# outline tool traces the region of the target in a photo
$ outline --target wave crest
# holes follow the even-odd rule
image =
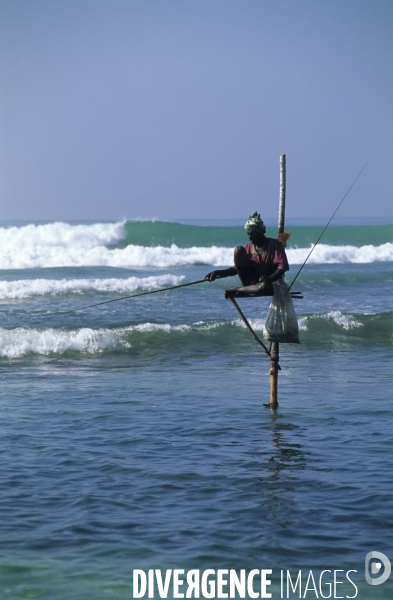
[[[204,352],[232,349],[234,343],[233,328],[244,330],[244,337],[237,337],[236,344],[245,344],[248,349],[252,342],[243,322],[239,319],[200,321],[190,324],[178,324],[145,322],[124,327],[99,329],[85,328],[69,330],[50,328],[44,329],[32,328],[0,329],[0,357],[9,358],[19,358],[31,354],[47,356],[74,353],[88,355],[100,354],[104,352],[119,352],[133,350],[143,352],[147,349],[165,353],[173,352],[177,355],[191,341],[194,346],[200,344]],[[391,327],[392,312],[361,315],[332,311],[327,313],[306,315],[299,316],[298,321],[301,334],[301,341],[319,345],[329,343],[343,343],[350,349],[354,342],[368,347],[374,343],[391,345],[392,341]],[[252,319],[251,324],[256,331],[263,331],[264,319]],[[150,337],[151,344],[140,343]]]
[[[309,264],[328,264],[351,263],[367,263],[393,261],[393,243],[386,243],[379,246],[366,245],[361,247],[351,246],[333,246],[322,244],[316,246],[308,261]],[[305,260],[311,248],[299,248],[297,249],[291,249],[287,250],[287,255],[290,263],[295,264],[302,264]]]
[[[119,278],[95,279],[65,279],[59,280],[43,279],[7,281],[0,281],[0,300],[11,299],[21,299],[47,295],[53,296],[63,294],[80,294],[92,292],[111,293],[131,293],[137,290],[145,290],[147,291],[167,286],[178,285],[186,277],[171,275],[165,275],[151,276],[143,278],[133,277],[123,279]]]
[[[340,311],[330,311],[330,312],[322,314],[307,316],[303,316],[299,318],[298,322],[300,331],[308,331],[308,324],[311,320],[316,321],[323,321],[332,322],[336,325],[347,331],[362,327],[364,326],[364,323],[360,322],[359,319],[352,315],[343,313]]]
[[[20,227],[0,228],[0,269],[16,269],[76,267],[157,268],[184,267],[195,265],[205,265],[220,267],[233,265],[233,248],[216,245],[180,247],[174,243],[170,245],[154,245],[148,246],[131,243],[126,222],[73,225],[61,222],[43,225],[30,224]],[[309,264],[360,263],[369,263],[381,261],[393,261],[393,243],[389,242],[377,246],[369,245],[360,246],[318,244],[309,259]],[[288,261],[293,265],[302,264],[312,248],[287,248]]]

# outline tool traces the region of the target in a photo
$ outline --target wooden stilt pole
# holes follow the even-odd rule
[[[272,409],[276,409],[278,406],[278,381],[279,359],[279,343],[273,342],[271,346],[270,373],[269,371],[270,379],[270,398],[268,406]],[[279,203],[278,226],[278,233],[284,233],[285,215],[286,178],[286,155],[282,154],[280,157],[280,192]]]

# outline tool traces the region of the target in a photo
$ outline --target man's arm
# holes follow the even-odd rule
[[[273,260],[273,264],[276,268],[276,272],[273,273],[269,278],[270,281],[274,281],[280,278],[282,274],[289,270],[289,266],[288,261],[285,250],[281,243],[274,239],[275,247],[274,256]]]
[[[209,273],[205,276],[205,280],[212,281],[216,280],[214,279],[225,278],[231,276],[237,275],[237,270],[233,267],[228,267],[230,268],[220,270],[216,270]]]
[[[269,276],[265,276],[266,279],[272,283],[273,282],[281,278],[282,276],[286,271],[286,269],[281,268],[277,268],[277,270],[273,274]]]

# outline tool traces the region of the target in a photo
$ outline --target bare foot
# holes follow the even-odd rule
[[[232,298],[237,295],[237,288],[235,287],[233,287],[229,289],[224,291],[224,297],[227,299]]]

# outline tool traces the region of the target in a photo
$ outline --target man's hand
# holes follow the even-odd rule
[[[224,269],[216,270],[209,273],[205,276],[205,280],[209,281],[213,281],[220,278],[224,278],[235,275],[238,273],[234,267],[230,267],[226,269]]]
[[[220,278],[220,271],[212,271],[206,275],[204,279],[208,281],[213,281],[218,278]]]
[[[282,276],[285,272],[284,269],[278,268],[275,273],[274,273],[268,277],[266,277],[267,280],[271,283],[272,283],[277,280],[282,278]]]

